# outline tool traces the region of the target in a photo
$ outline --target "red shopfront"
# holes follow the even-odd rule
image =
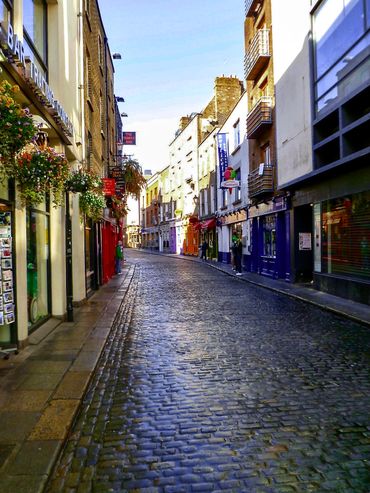
[[[105,219],[103,223],[102,230],[102,259],[103,273],[102,280],[103,284],[107,283],[115,274],[115,251],[117,243],[122,237],[122,233],[120,233],[120,227],[116,223],[116,219]]]

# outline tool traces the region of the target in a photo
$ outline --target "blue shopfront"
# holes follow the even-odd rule
[[[267,202],[263,202],[249,208],[248,213],[248,218],[250,222],[251,242],[250,271],[263,275],[277,279],[283,279],[290,281],[291,264],[290,259],[290,212],[288,208],[287,196],[276,198]]]

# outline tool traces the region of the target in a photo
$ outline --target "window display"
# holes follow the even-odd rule
[[[370,279],[370,191],[322,202],[322,271],[327,273],[347,275]]]
[[[11,338],[11,330],[10,325],[15,322],[15,304],[13,279],[12,240],[12,215],[11,211],[1,211],[0,214],[0,342],[10,342]]]

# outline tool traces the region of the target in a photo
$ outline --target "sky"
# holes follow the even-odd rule
[[[124,98],[125,103],[118,103],[120,111],[129,114],[122,119],[124,131],[136,131],[137,146],[124,146],[123,152],[134,156],[145,170],[159,171],[169,164],[169,145],[174,138],[180,118],[193,112],[200,112],[212,98],[214,81],[217,76],[236,76],[243,81],[244,35],[244,0],[98,0],[111,53],[119,52],[122,56],[122,60],[114,60],[115,76],[115,94]]]

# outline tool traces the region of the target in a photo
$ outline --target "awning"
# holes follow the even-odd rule
[[[211,230],[209,229],[214,229],[216,226],[216,218],[212,218],[202,222],[201,228],[204,229]]]
[[[195,224],[199,222],[199,220],[197,216],[193,216],[189,217],[189,223],[191,224]]]

